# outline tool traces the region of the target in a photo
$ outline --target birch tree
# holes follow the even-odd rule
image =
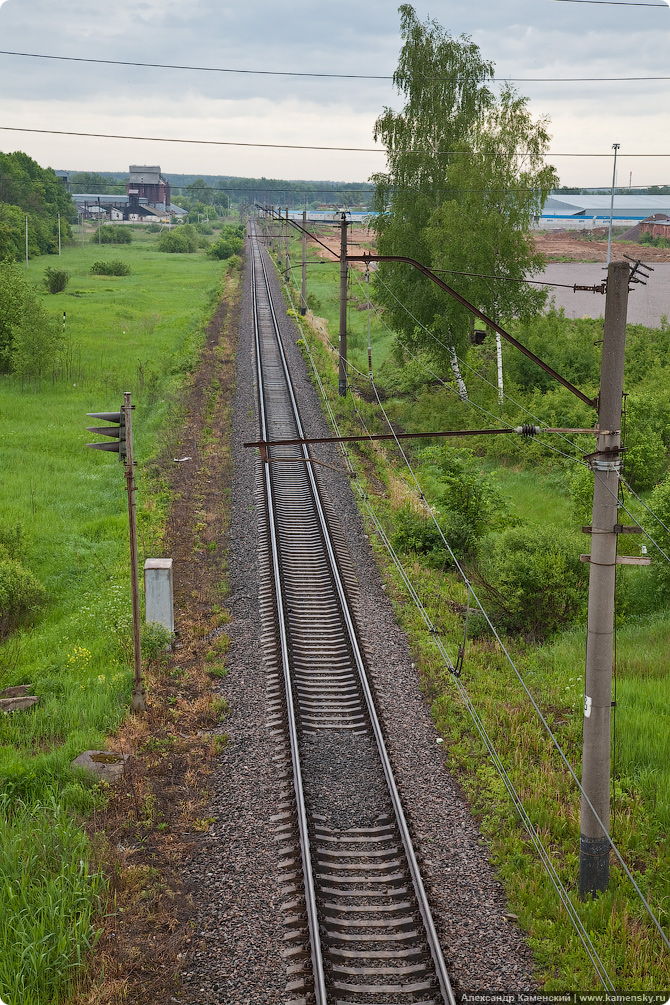
[[[550,140],[545,119],[533,120],[525,99],[507,84],[497,96],[493,90],[494,68],[468,36],[453,37],[434,20],[419,21],[411,4],[400,6],[402,47],[393,82],[406,101],[401,111],[385,108],[375,125],[375,138],[387,146],[387,171],[373,176],[378,249],[381,254],[408,256],[434,268],[502,277],[497,279],[444,275],[446,281],[495,320],[530,316],[541,308],[546,295],[524,282],[510,282],[542,268],[545,260],[535,252],[529,227],[558,178],[553,168],[543,162]],[[453,368],[455,352],[464,351],[470,327],[470,314],[407,264],[381,264],[375,293],[403,340],[410,348],[422,350]]]

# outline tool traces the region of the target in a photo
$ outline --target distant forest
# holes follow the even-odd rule
[[[305,180],[290,180],[267,178],[248,178],[233,176],[182,174],[167,173],[172,197],[179,201],[180,196],[198,199],[196,185],[203,182],[207,189],[205,202],[217,202],[216,193],[227,196],[231,206],[259,203],[296,209],[316,209],[321,205],[369,208],[373,187],[369,182],[344,182]],[[70,172],[70,192],[111,193],[124,192],[129,175],[116,172]],[[617,195],[670,195],[670,184],[631,189],[626,186],[618,187],[614,190]],[[552,194],[563,195],[610,194],[611,189],[605,188],[559,186]]]
[[[232,176],[164,173],[170,183],[171,197],[195,196],[194,183],[204,182],[208,190],[207,194],[218,192],[228,197],[231,206],[259,203],[296,209],[316,209],[319,205],[338,206],[368,206],[373,186],[368,182],[346,182],[274,179],[266,178],[247,178]],[[85,192],[100,194],[124,191],[129,174],[114,172],[70,172],[70,190],[74,193]]]

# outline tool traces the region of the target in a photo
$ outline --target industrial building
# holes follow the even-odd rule
[[[543,208],[542,216],[536,219],[536,228],[541,229],[586,229],[605,226],[609,221],[610,216],[611,194],[582,194],[550,195]],[[632,194],[618,194],[614,195],[613,222],[615,226],[633,226],[641,221],[657,214],[670,214],[670,195],[638,195]]]

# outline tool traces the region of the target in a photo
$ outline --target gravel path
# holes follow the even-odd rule
[[[253,458],[240,443],[257,437],[256,408],[251,365],[252,328],[247,284],[242,314],[237,363],[237,389],[234,403],[235,471],[233,487],[228,607],[233,615],[227,661],[230,670],[220,689],[232,706],[226,726],[231,742],[221,757],[212,783],[215,791],[210,815],[216,818],[203,849],[194,859],[190,868],[199,888],[199,909],[193,955],[184,964],[182,993],[174,1000],[195,1005],[282,1002],[285,983],[281,954],[283,929],[278,908],[277,863],[270,816],[276,810],[272,795],[279,787],[272,760],[274,743],[265,727],[265,678],[260,647]],[[449,776],[412,662],[407,640],[397,625],[390,601],[386,596],[347,477],[319,467],[319,479],[330,505],[337,513],[360,584],[359,605],[372,676],[379,695],[379,709],[406,812],[422,858],[424,876],[452,980],[459,991],[533,992],[532,959],[516,925],[505,918],[506,898],[490,867],[479,833],[455,781]],[[289,318],[279,315],[307,435],[330,435],[295,341],[298,334]],[[341,468],[334,448],[323,446],[317,455]]]

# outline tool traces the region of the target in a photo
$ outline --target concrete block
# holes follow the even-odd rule
[[[167,629],[170,633],[174,633],[173,580],[173,560],[169,558],[151,558],[145,560],[144,571],[146,618],[147,623],[158,623]]]

